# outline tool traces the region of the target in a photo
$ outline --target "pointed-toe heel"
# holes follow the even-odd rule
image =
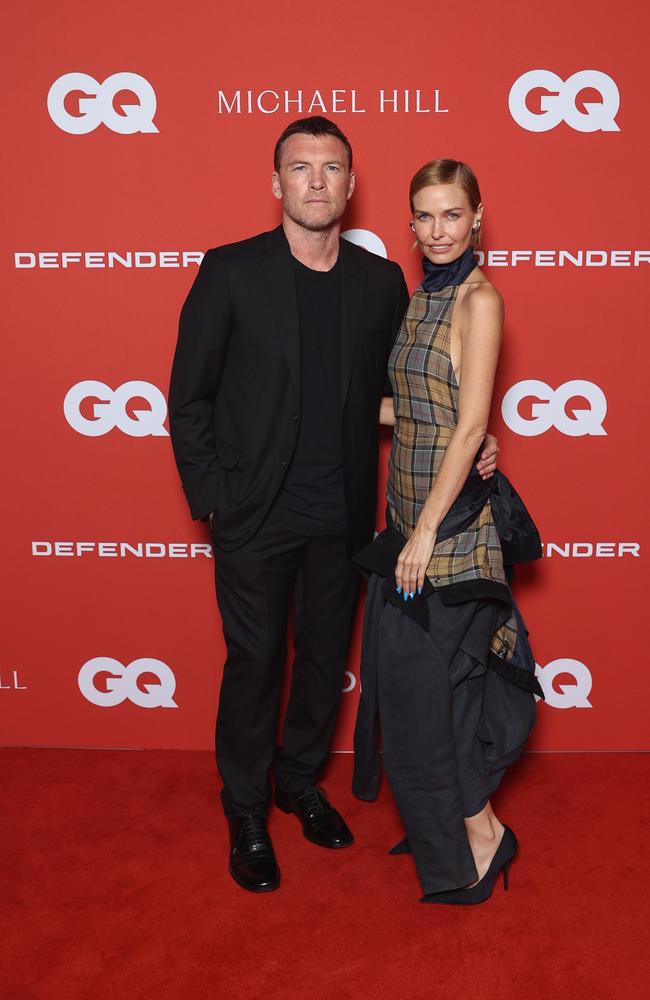
[[[510,828],[506,826],[501,840],[493,858],[484,876],[471,887],[457,889],[427,894],[421,898],[419,902],[428,903],[454,905],[475,905],[483,902],[490,898],[500,872],[503,872],[503,883],[505,892],[509,887],[509,872],[510,864],[517,851],[518,843],[514,833]]]

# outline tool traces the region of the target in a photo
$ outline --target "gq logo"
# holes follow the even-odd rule
[[[94,380],[86,380],[73,386],[65,396],[63,407],[66,420],[78,433],[91,437],[103,436],[116,427],[126,434],[133,437],[156,436],[169,436],[163,425],[167,414],[167,404],[162,392],[155,386],[147,382],[135,380],[124,383],[114,391],[107,384]],[[145,409],[129,405],[135,400],[144,400],[149,406]]]
[[[607,411],[607,402],[603,391],[594,383],[582,380],[572,380],[563,384],[554,390],[546,382],[530,379],[517,383],[506,392],[502,402],[502,416],[508,427],[521,436],[536,436],[544,433],[554,426],[563,434],[574,437],[589,435],[594,436],[607,435],[602,425]],[[582,406],[575,402],[569,405],[577,396],[582,402]],[[584,406],[585,400],[589,406]]]
[[[176,683],[174,675],[170,668],[160,660],[149,658],[138,658],[126,666],[111,657],[96,657],[83,664],[78,676],[78,685],[81,692],[88,701],[100,707],[113,707],[127,700],[143,708],[179,708],[173,699]],[[146,681],[139,685],[139,679],[143,674],[154,675],[158,681],[154,683]],[[96,686],[100,675],[104,679],[102,687]]]
[[[557,659],[542,667],[537,663],[535,673],[544,692],[546,704],[556,709],[581,708],[589,708],[593,707],[588,697],[592,687],[592,677],[588,668],[581,662],[574,659]],[[563,674],[573,677],[574,683],[560,683],[554,687],[555,678]],[[540,697],[534,696],[538,702]]]
[[[153,121],[157,105],[155,93],[150,83],[138,74],[124,72],[111,75],[101,84],[88,74],[75,72],[66,74],[55,81],[50,88],[47,99],[47,107],[51,118],[58,127],[69,134],[81,135],[93,132],[102,122],[111,130],[120,134],[151,133],[159,132]],[[125,96],[125,91],[137,98],[137,104]],[[122,99],[116,100],[120,94]]]
[[[517,79],[510,90],[509,99],[509,108],[513,118],[524,129],[535,132],[549,131],[564,121],[573,129],[584,133],[599,131],[612,132],[621,130],[614,120],[620,105],[619,91],[614,81],[605,73],[595,70],[585,70],[574,74],[564,81],[556,74],[547,70],[540,69],[527,72]],[[582,100],[579,107],[577,97],[584,90],[596,91],[600,95],[601,101]],[[533,91],[543,91],[538,100],[539,111],[531,111],[527,101]]]

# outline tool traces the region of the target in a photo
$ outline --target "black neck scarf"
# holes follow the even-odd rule
[[[423,260],[424,277],[421,283],[423,289],[427,292],[436,292],[448,286],[456,286],[461,284],[474,269],[477,265],[472,246],[469,246],[461,256],[448,263],[436,264],[424,256]]]

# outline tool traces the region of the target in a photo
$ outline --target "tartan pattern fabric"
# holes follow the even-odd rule
[[[410,537],[437,475],[447,447],[458,421],[458,386],[453,369],[450,352],[451,322],[459,286],[451,286],[434,293],[427,293],[420,286],[413,294],[389,360],[388,371],[394,395],[395,424],[389,466],[387,501],[394,524],[406,538]],[[469,528],[435,546],[426,574],[436,588],[473,580],[491,580],[507,585],[499,536],[488,501]],[[493,637],[492,649],[497,655],[510,659],[516,637],[515,614]]]

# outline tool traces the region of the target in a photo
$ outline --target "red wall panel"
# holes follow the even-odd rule
[[[270,188],[272,145],[287,122],[310,109],[336,119],[353,143],[359,182],[343,228],[374,232],[415,286],[420,266],[410,247],[407,183],[420,164],[439,155],[465,159],[476,169],[483,190],[487,271],[506,300],[506,335],[493,412],[503,467],[527,501],[551,554],[522,572],[517,588],[548,697],[531,745],[539,749],[647,749],[646,707],[650,684],[634,626],[643,614],[646,476],[638,416],[644,412],[648,353],[645,322],[650,255],[644,182],[648,164],[645,80],[647,11],[639,5],[547,4],[543,8],[468,3],[442,9],[368,2],[305,10],[284,2],[238,6],[113,3],[107,10],[65,0],[51,9],[29,2],[14,8],[6,22],[13,45],[4,65],[6,223],[0,235],[6,326],[2,345],[5,411],[3,512],[6,622],[0,668],[4,744],[209,748],[223,656],[206,527],[190,522],[164,428],[146,415],[166,391],[179,311],[202,250],[273,227],[280,219]],[[357,631],[335,747],[349,750],[358,688],[359,635]],[[96,704],[79,689],[80,670],[99,656],[118,661],[113,674],[100,671],[91,687],[113,705]],[[527,379],[543,382],[549,392],[518,402],[519,423],[501,404],[508,391]],[[87,380],[106,385],[80,402],[72,425],[63,411],[69,390]],[[532,70],[543,70],[524,101],[529,114],[508,105],[513,85]],[[95,79],[57,101],[54,83],[72,72]],[[147,383],[129,399],[110,402],[117,388],[132,381]],[[583,396],[562,400],[562,385],[581,381]],[[607,400],[602,434],[594,417],[602,393]],[[133,92],[111,76],[134,73]],[[381,494],[389,443],[384,437]]]

